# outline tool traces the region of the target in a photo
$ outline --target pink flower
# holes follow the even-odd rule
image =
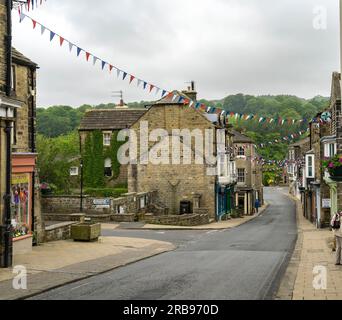
[[[329,163],[328,167],[331,169],[335,168],[334,167],[334,165],[331,161],[331,163]]]
[[[342,156],[339,160],[340,163],[342,163]]]

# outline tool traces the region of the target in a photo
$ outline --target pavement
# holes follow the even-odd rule
[[[318,229],[304,217],[301,204],[298,199],[292,198],[296,201],[297,207],[298,235],[298,241],[294,253],[279,290],[277,298],[283,300],[342,300],[342,266],[335,266],[335,254],[332,250],[332,244],[334,237],[332,231],[325,229]],[[317,278],[318,273],[314,272],[315,267],[321,270],[323,290],[322,288],[315,289],[314,282]],[[326,289],[323,287],[326,282]],[[326,278],[324,275],[326,272]]]
[[[24,266],[27,270],[27,290],[14,290],[12,283],[15,276],[12,269],[0,269],[0,300],[4,300],[23,299],[31,296],[69,283],[88,278],[119,267],[125,266],[131,263],[175,249],[176,247],[171,243],[154,240],[132,238],[114,237],[101,237],[98,242],[89,243],[66,241],[50,242],[37,247],[34,247],[32,253],[24,255],[16,255],[14,258],[14,266]]]
[[[143,233],[151,237],[170,239],[174,234],[184,236],[184,242],[176,249],[93,277],[57,288],[31,298],[35,300],[87,300],[97,299],[114,300],[157,300],[161,299],[170,300],[180,299],[189,300],[253,300],[274,299],[293,252],[297,237],[296,212],[294,203],[284,194],[284,190],[279,188],[265,188],[266,201],[271,205],[261,215],[248,222],[234,228],[218,230],[190,230],[186,232],[181,230],[167,230],[163,231],[143,230],[124,230],[114,229],[104,231],[109,234],[127,233],[139,235]]]

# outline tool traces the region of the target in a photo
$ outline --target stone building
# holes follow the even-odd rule
[[[125,165],[120,166],[120,173],[116,176],[113,175],[113,166],[115,165],[111,157],[107,155],[110,150],[113,136],[122,130],[127,129],[141,117],[146,113],[147,109],[131,109],[125,106],[122,101],[115,109],[93,110],[87,111],[81,122],[79,130],[82,152],[84,149],[86,139],[88,135],[93,133],[96,131],[101,131],[103,138],[104,158],[103,169],[103,173],[105,177],[105,182],[106,186],[111,187],[118,185],[127,185],[127,166]],[[77,177],[79,173],[79,166],[73,165],[71,169],[71,175]]]
[[[330,158],[337,154],[342,155],[342,136],[341,101],[341,76],[339,72],[334,72],[332,78],[332,85],[329,112],[331,116],[331,120],[328,132],[321,139],[322,147],[324,154],[324,158]],[[330,207],[330,216],[342,210],[342,180],[338,177],[331,177],[328,171],[325,170],[323,179],[329,187],[330,195],[325,202],[325,206]]]
[[[305,166],[303,171],[304,179],[304,184],[301,189],[304,212],[305,217],[313,223],[319,228],[327,227],[330,225],[331,215],[338,210],[338,193],[339,183],[335,181],[329,174],[327,170],[323,168],[322,161],[331,158],[340,152],[339,146],[340,114],[341,110],[340,103],[340,75],[334,72],[332,83],[332,92],[330,106],[327,110],[316,115],[315,119],[310,124],[310,138],[309,136],[310,145],[309,149],[305,154]]]
[[[136,136],[137,150],[130,149],[130,155],[133,160],[129,166],[128,174],[129,178],[129,192],[138,193],[158,190],[158,202],[167,208],[169,215],[176,215],[187,213],[209,214],[212,219],[220,220],[224,215],[231,213],[234,204],[235,168],[232,151],[232,134],[230,128],[224,123],[220,121],[220,116],[216,114],[206,115],[183,102],[189,100],[196,101],[196,92],[192,90],[181,92],[176,91],[153,104],[149,109],[131,128]],[[210,147],[204,146],[204,139],[199,139],[211,134],[213,138],[212,153],[212,162],[205,157],[205,152],[210,151]],[[142,136],[150,137],[148,141],[143,141]],[[174,95],[184,98],[173,100]],[[216,135],[219,131],[223,135]]]
[[[300,141],[290,145],[288,155],[287,178],[289,185],[290,194],[291,194],[301,200],[301,188],[303,188],[305,184],[304,178],[305,162],[305,155],[310,149],[310,138],[308,137]]]
[[[10,21],[7,21],[6,1],[0,0],[0,39],[1,43],[0,50],[0,219],[1,223],[0,238],[0,266],[9,265],[4,261],[5,253],[5,233],[6,225],[11,225],[10,236],[11,249],[14,254],[28,252],[32,249],[33,237],[36,242],[43,238],[43,224],[41,220],[39,190],[34,187],[38,184],[38,177],[36,173],[36,150],[35,146],[36,106],[36,73],[37,65],[13,48],[10,51],[7,40],[10,35]],[[12,52],[11,56],[7,55],[8,51]],[[8,131],[12,134],[9,139]]]
[[[246,215],[250,215],[255,213],[255,201],[259,199],[261,206],[264,202],[262,176],[262,168],[258,161],[258,155],[253,140],[240,132],[233,130],[234,138],[233,137],[236,160],[237,183],[236,194],[236,207]]]

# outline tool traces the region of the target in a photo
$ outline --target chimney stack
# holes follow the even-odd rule
[[[195,86],[195,81],[191,81],[190,83],[191,85],[186,89],[188,90],[182,91],[185,95],[186,95],[193,101],[197,101],[197,94]]]

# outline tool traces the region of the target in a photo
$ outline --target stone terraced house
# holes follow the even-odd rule
[[[138,148],[132,152],[137,163],[129,165],[128,176],[128,182],[129,192],[136,193],[158,191],[158,202],[166,207],[169,215],[177,215],[189,213],[198,214],[209,214],[210,218],[219,220],[225,215],[231,213],[234,206],[236,178],[233,152],[233,135],[230,127],[221,122],[217,114],[207,115],[173,99],[170,94],[149,107],[147,112],[131,127],[136,133],[138,146],[146,144],[145,152]],[[215,138],[213,151],[218,160],[215,164],[205,161],[201,163],[195,162],[195,157],[203,158],[204,154],[195,148],[196,140],[193,136],[189,139],[182,134],[182,130],[187,130],[192,133],[196,130],[204,137],[206,130],[213,130],[214,138],[219,130],[223,130],[224,133],[221,140]],[[171,150],[175,137],[179,142],[179,154],[180,164],[175,164],[172,152],[164,153],[153,149],[161,142]],[[154,130],[163,130],[163,135],[159,138],[145,142],[140,139],[143,130],[149,137]],[[174,94],[190,100],[196,101],[196,92],[190,91],[179,92],[175,90]],[[153,150],[160,157],[158,163],[153,163],[148,160],[144,162],[140,159],[146,159],[146,155]],[[187,155],[192,157],[190,162],[184,161]],[[179,132],[178,138],[174,133],[174,129]],[[217,152],[219,143],[222,148]],[[149,127],[143,127],[144,122]],[[199,143],[203,146],[203,142]]]
[[[12,244],[13,254],[31,252],[33,241],[40,242],[44,236],[42,220],[41,222],[39,187],[37,188],[39,182],[36,167],[36,160],[37,156],[35,143],[36,135],[36,75],[37,65],[13,48],[10,62],[7,55],[8,49],[6,38],[8,34],[8,28],[6,10],[6,4],[5,0],[0,0],[0,123],[0,265],[4,267],[5,248],[5,228],[6,222],[11,224],[10,240]],[[10,194],[8,207],[5,199],[5,194]],[[10,210],[10,221],[6,220],[8,209]],[[6,132],[11,132],[11,139],[9,140]],[[10,178],[8,168],[10,168]]]
[[[87,111],[81,122],[79,130],[82,151],[84,148],[86,139],[88,135],[93,133],[96,131],[101,131],[103,138],[103,142],[104,154],[111,146],[113,135],[124,129],[128,129],[132,125],[148,111],[145,109],[133,109],[126,107],[123,104],[113,109],[93,110]],[[111,157],[104,155],[103,164],[103,173],[105,177],[105,182],[106,186],[111,187],[118,185],[127,185],[128,178],[127,173],[127,166],[125,165],[120,166],[120,173],[115,177],[113,173],[113,165]],[[79,170],[79,166],[71,168],[77,177]]]
[[[235,130],[233,132],[234,135],[233,140],[234,144],[236,165],[237,179],[237,183],[235,205],[246,215],[250,215],[255,213],[255,204],[256,200],[260,200],[260,205],[263,205],[264,201],[262,178],[262,166],[258,162],[258,155],[253,140],[247,136]]]

